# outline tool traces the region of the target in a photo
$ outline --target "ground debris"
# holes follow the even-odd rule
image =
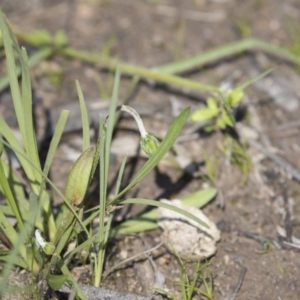
[[[209,230],[192,220],[176,212],[166,209],[160,207],[158,210],[158,224],[163,230],[163,234],[162,236],[165,243],[171,252],[175,252],[182,258],[188,260],[197,260],[207,258],[215,254],[216,250],[216,243],[221,239],[220,232],[214,223],[200,210],[196,208],[185,206],[180,200],[176,199],[171,201],[167,200],[161,200],[165,203],[167,203],[182,209],[194,215],[204,222],[209,226]]]
[[[117,300],[121,299],[126,300],[148,300],[153,299],[155,298],[149,297],[145,297],[137,295],[124,293],[113,291],[107,289],[94,287],[89,285],[80,284],[80,286],[84,293],[87,297],[90,300],[104,300],[102,299],[109,300]],[[69,288],[65,285],[61,288],[60,292],[69,293],[71,292]]]

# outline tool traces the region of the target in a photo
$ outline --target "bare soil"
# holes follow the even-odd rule
[[[14,0],[7,1],[1,0],[0,4],[12,24],[27,32],[37,29],[46,29],[53,33],[60,29],[65,31],[73,48],[89,51],[101,51],[109,42],[113,43],[111,55],[125,62],[139,66],[154,67],[201,53],[214,47],[239,40],[250,32],[251,36],[287,48],[292,46],[290,26],[299,27],[300,13],[300,2],[296,0],[255,0],[249,1],[227,0],[169,1],[99,0],[63,1],[31,0],[21,4]],[[235,166],[226,165],[226,161],[218,149],[225,137],[220,133],[206,134],[199,132],[199,136],[195,139],[178,144],[182,155],[203,170],[204,154],[216,153],[219,173],[216,184],[223,196],[224,208],[220,208],[220,197],[205,207],[204,212],[217,223],[222,232],[222,238],[210,266],[214,279],[214,299],[229,299],[237,285],[243,269],[247,270],[235,299],[282,299],[296,300],[300,298],[300,268],[299,249],[285,247],[279,238],[278,226],[285,227],[287,207],[291,215],[292,235],[300,239],[300,185],[289,174],[285,174],[278,165],[250,146],[248,150],[254,164],[245,183],[241,182],[242,174]],[[254,120],[259,120],[259,140],[266,136],[277,154],[299,169],[300,136],[299,126],[291,126],[290,121],[299,121],[300,105],[299,76],[295,67],[285,61],[258,51],[249,51],[243,54],[215,61],[184,75],[205,84],[216,85],[227,83],[238,85],[267,67],[274,67],[274,73],[265,84],[265,88],[254,84],[247,89],[243,107],[250,113],[250,119],[243,119],[241,123],[252,125]],[[98,66],[56,56],[32,69],[34,84],[33,88],[37,103],[51,111],[63,104],[78,102],[74,80],[79,80],[86,99],[99,99],[99,90],[95,78],[100,77],[109,92],[112,78],[110,72],[104,71]],[[174,116],[172,110],[171,102],[174,97],[181,107],[190,105],[194,110],[204,104],[205,94],[177,87],[169,87],[144,81],[139,84],[130,103],[133,107],[147,105],[149,112],[144,113],[143,117],[149,131],[163,137]],[[150,199],[178,198],[201,189],[207,183],[201,176],[195,177],[176,168],[166,160],[132,191],[132,195]],[[113,290],[151,296],[155,274],[147,259],[131,263],[126,269],[114,272],[103,281],[103,286]],[[111,242],[108,252],[107,270],[119,261],[159,244],[161,231],[157,230],[139,236],[121,237]],[[66,134],[54,163],[51,175],[55,183],[62,189],[72,162],[71,154],[77,155],[80,142],[80,131]],[[166,287],[179,296],[179,288],[175,282],[179,280],[180,268],[177,259],[162,246],[152,253],[157,267],[166,277]],[[136,150],[138,147],[138,136],[134,122],[128,118],[123,118],[119,124],[116,139],[129,136]],[[127,172],[128,179],[146,161],[142,154],[138,153],[130,157]],[[122,158],[122,151],[112,154],[112,168],[116,170]],[[121,98],[126,96],[130,79],[126,76],[121,83]],[[81,281],[88,282],[88,269],[75,269]],[[4,110],[8,111],[8,90],[1,95],[0,104]],[[55,84],[49,75],[51,68],[58,71],[61,79]],[[274,243],[271,251],[264,251],[266,238]],[[123,214],[136,214],[142,208],[132,208],[131,212],[127,209]],[[283,93],[274,95],[270,92],[280,85]],[[287,196],[289,205],[284,205],[284,192]],[[188,123],[185,132],[195,124]],[[42,123],[42,116],[37,116]],[[201,299],[197,294],[194,299]]]

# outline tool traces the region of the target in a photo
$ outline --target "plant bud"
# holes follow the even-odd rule
[[[141,142],[140,143],[142,148],[146,154],[147,154],[150,158],[155,151],[156,151],[160,144],[159,141],[152,135],[148,134],[143,138],[141,138]]]
[[[87,191],[90,180],[91,173],[95,152],[94,147],[90,147],[84,152],[80,156],[75,163],[68,177],[65,193],[64,195],[71,205],[79,205],[83,200]]]

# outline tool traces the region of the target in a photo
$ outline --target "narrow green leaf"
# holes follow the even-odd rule
[[[39,213],[41,209],[41,205],[38,205],[38,196],[31,192],[30,196],[30,200],[31,204],[35,204],[30,206],[30,211],[28,220],[24,225],[23,229],[17,233],[0,211],[0,223],[3,230],[7,238],[12,242],[13,248],[10,252],[4,269],[1,274],[2,279],[3,279],[0,283],[0,291],[4,291],[7,283],[7,280],[11,272],[11,270],[15,264],[20,265],[20,259],[24,260],[25,268],[30,269],[33,273],[37,273],[39,271],[39,267],[35,261],[29,261],[27,255],[25,244],[27,240],[28,242],[29,233],[31,233],[34,225],[33,223],[36,217]]]
[[[11,210],[10,206],[6,205],[0,205],[0,209],[4,215],[8,215],[12,216],[14,215],[12,209]]]
[[[12,245],[16,245],[19,238],[18,234],[14,228],[10,223],[1,210],[0,211],[0,228],[4,233],[7,238],[8,238]],[[26,256],[26,251],[24,245],[21,249],[20,247],[20,251],[25,258]]]
[[[83,60],[88,62],[101,64],[102,66],[112,70],[120,69],[122,73],[140,77],[155,80],[153,81],[169,84],[176,85],[197,90],[207,91],[214,92],[218,92],[220,89],[217,87],[202,84],[197,81],[195,81],[181,77],[162,73],[153,68],[151,69],[147,69],[124,63],[115,59],[105,58],[100,55],[94,54],[77,50],[73,48],[69,48],[65,48],[59,49],[60,53],[66,56]]]
[[[127,199],[123,201],[119,202],[122,204],[140,204],[154,206],[158,207],[162,207],[176,212],[181,214],[194,221],[198,223],[206,228],[209,228],[209,226],[204,222],[192,214],[177,207],[161,202],[153,200],[137,198],[133,198],[135,199]]]
[[[76,80],[76,87],[79,99],[80,105],[81,116],[82,120],[83,140],[83,151],[84,151],[90,147],[90,138],[89,121],[88,114],[84,98],[84,96],[82,91],[78,80]]]
[[[4,150],[4,146],[1,142],[0,145],[0,159],[2,157],[3,151]]]
[[[11,37],[9,31],[6,21],[1,9],[0,10],[0,28],[2,33],[2,37],[4,45],[9,79],[10,83],[12,97],[19,127],[23,137],[26,135],[25,131],[23,111],[23,107],[21,93],[19,87],[14,57],[14,53],[12,45]]]
[[[102,115],[100,113],[99,120],[99,140],[98,144],[99,150],[99,172],[100,176],[99,181],[99,201],[100,211],[96,213],[98,213],[100,218],[100,222],[101,222],[103,214],[105,214],[106,204],[106,193],[107,187],[105,177],[105,132],[104,128]]]
[[[24,261],[19,257],[17,257],[14,261],[14,265],[17,266],[18,266],[24,269],[27,269],[28,267]],[[4,253],[0,253],[0,261],[5,261],[3,262],[9,263],[11,260],[11,256],[9,251],[5,251],[8,253],[5,255],[2,254]],[[0,281],[0,283],[2,279],[1,277]]]
[[[39,193],[41,178],[40,174],[34,169],[30,171],[32,164],[40,170],[40,166],[35,142],[34,141],[34,135],[32,121],[32,115],[30,115],[31,107],[31,89],[29,73],[27,63],[27,56],[25,51],[21,51],[15,37],[5,19],[1,10],[0,11],[0,27],[2,34],[4,44],[10,84],[13,101],[19,127],[25,147],[25,151],[31,162],[31,166],[27,164],[22,165],[27,175],[33,189],[35,193]],[[23,98],[18,83],[18,76],[14,56],[14,50],[16,51],[21,62]]]
[[[14,29],[14,31],[17,37],[22,40],[26,42],[28,44],[32,45],[36,47],[44,47],[49,45],[53,46],[51,45],[52,41],[52,36],[50,32],[46,30],[42,29],[34,30],[28,33],[26,32],[19,31],[16,29]]]
[[[84,300],[88,300],[87,296],[84,293],[75,279],[71,273],[68,268],[62,260],[62,263],[61,270],[64,275],[68,276],[67,279],[71,283],[75,290],[75,295],[77,299],[80,298],[78,299]]]
[[[264,77],[268,74],[272,72],[273,69],[269,69],[264,72],[245,82],[236,87],[235,89],[239,89],[242,90],[244,89],[253,83]],[[272,47],[271,45],[270,47]]]
[[[65,261],[67,259],[68,259],[73,256],[80,252],[82,250],[86,249],[86,248],[91,246],[93,243],[98,242],[100,236],[105,234],[108,230],[107,229],[109,228],[105,227],[103,231],[99,232],[97,232],[97,234],[91,237],[89,237],[82,243],[81,243],[75,248],[64,256]],[[75,238],[75,236],[74,237],[72,233],[70,239]],[[75,233],[73,234],[75,235]]]
[[[56,255],[60,255],[62,251],[67,244],[69,240],[71,234],[73,230],[73,226],[67,226],[69,227],[65,227],[63,233],[55,243],[56,247],[55,252]],[[53,259],[55,259],[55,257],[53,255],[51,262],[52,263],[53,263]],[[72,220],[70,225],[72,225],[72,222],[74,222],[74,220]],[[59,229],[60,229],[59,225],[58,228]],[[60,225],[63,226],[63,224]]]
[[[229,56],[234,56],[239,54],[244,51],[248,51],[252,49],[259,49],[280,57],[296,64],[300,64],[300,57],[286,50],[269,43],[257,39],[249,38],[247,39],[243,39],[239,41],[228,44],[223,45],[219,47],[213,48],[189,58],[184,59],[180,61],[173,62],[165,65],[156,67],[156,70],[165,74],[176,74],[193,70],[210,62],[214,62],[225,58]]]
[[[218,109],[216,110],[212,109],[205,107],[207,108],[202,108],[197,110],[193,112],[191,116],[191,120],[195,122],[201,122],[209,120],[217,116],[218,114]]]
[[[0,184],[4,192],[4,194],[11,209],[12,209],[13,213],[17,220],[19,227],[22,228],[24,227],[23,221],[21,216],[17,202],[12,192],[8,181],[2,164],[2,160],[0,158]]]
[[[69,111],[63,110],[60,115],[59,119],[56,125],[54,133],[52,137],[50,145],[44,166],[43,173],[45,177],[48,176],[53,159],[56,152],[57,147],[61,138],[69,113]]]
[[[118,177],[116,182],[115,197],[119,192],[120,188],[123,175],[127,159],[127,156],[125,155],[122,162],[118,175]]]
[[[44,176],[43,178],[55,191],[64,201],[64,202],[68,207],[69,209],[76,218],[84,230],[88,233],[88,232],[86,228],[78,215],[74,209],[69,203],[62,193],[59,190],[48,177]],[[53,219],[53,215],[51,211],[51,207],[49,206],[47,207],[47,203],[49,203],[49,197],[48,199],[44,197],[45,195],[41,197],[41,203],[48,208],[49,211],[45,210],[45,212],[48,216],[48,225],[50,228],[50,234],[55,234],[55,222],[53,226],[51,219]],[[16,155],[24,160],[24,162],[28,163],[30,166],[30,162],[26,156],[26,154],[22,151],[22,147],[20,150],[13,147],[2,139],[0,137],[0,141],[6,146],[15,151]],[[51,235],[50,238],[51,241],[54,240],[54,236]],[[0,130],[2,130],[1,125],[1,116],[0,119]],[[37,169],[41,174],[43,176],[43,175],[42,171]],[[10,128],[7,126],[8,127],[4,127],[10,131]],[[5,121],[3,124],[6,125]],[[18,148],[18,143],[17,146]]]
[[[25,151],[28,155],[28,157],[32,164],[36,166],[40,170],[41,168],[38,151],[33,121],[32,104],[32,90],[30,77],[28,63],[28,59],[26,51],[23,47],[20,53],[20,58],[22,70],[22,100],[24,112],[24,124],[26,129],[25,132],[26,136],[22,136],[25,147]],[[32,173],[33,172],[38,185],[42,182],[42,177],[40,173],[33,169]],[[15,49],[19,45],[14,45]]]
[[[41,61],[44,59],[48,58],[52,53],[53,52],[53,48],[51,47],[46,47],[48,48],[43,48],[38,50],[33,54],[29,57],[29,67],[31,68],[35,66]],[[0,79],[0,92],[1,92],[9,86],[9,79],[7,75]],[[21,74],[21,70],[20,66],[17,66],[16,71],[17,76],[19,77]]]
[[[105,227],[105,217],[107,205],[107,201],[106,197],[107,195],[108,175],[110,159],[110,151],[112,138],[115,122],[116,110],[118,99],[119,88],[121,73],[117,68],[115,75],[112,97],[109,110],[109,114],[107,122],[107,126],[106,129],[102,123],[102,117],[100,116],[99,124],[100,128],[100,181],[100,193],[99,202],[100,209],[98,214],[100,219],[99,226],[99,232],[103,232]],[[108,234],[103,233],[99,237],[99,251],[97,256],[95,259],[95,275],[94,284],[97,286],[100,286],[104,262],[106,248],[106,245]],[[109,216],[108,225],[109,227],[113,216]]]
[[[7,141],[8,142],[8,146],[14,151],[24,170],[29,181],[34,182],[34,176],[32,170],[32,168],[29,162],[27,154],[24,151],[14,134],[11,129],[7,124],[4,119],[0,116],[0,132]],[[3,144],[7,145],[1,137],[0,136],[0,140]]]
[[[56,290],[60,289],[65,282],[71,283],[72,285],[75,289],[76,295],[76,299],[87,300],[88,300],[86,296],[83,292],[71,273],[70,272],[64,261],[60,256],[61,255],[57,255],[56,258],[57,262],[57,266],[59,267],[63,274],[61,275],[52,275],[48,272],[46,276],[46,279],[50,286],[55,290]]]
[[[130,234],[149,231],[153,230],[158,229],[157,218],[157,209],[156,209],[151,210],[151,211],[134,218],[133,218],[121,223],[120,226],[111,229],[110,233],[109,233],[111,238],[117,236],[115,235],[124,234]]]
[[[17,202],[18,208],[21,214],[23,220],[26,220],[26,215],[28,218],[28,210],[29,206],[23,187],[22,182],[16,173],[6,161],[2,161],[2,165],[14,197]],[[0,190],[4,195],[4,192],[0,185]],[[11,210],[11,214],[12,216],[12,212]]]
[[[120,70],[116,69],[115,77],[113,89],[111,102],[109,111],[109,115],[107,123],[107,127],[105,131],[105,178],[109,177],[108,176],[109,167],[110,159],[110,151],[113,132],[115,123],[116,109],[118,100],[119,86],[120,82],[121,74]],[[107,185],[107,180],[106,182],[106,187]]]
[[[9,143],[5,143],[0,137],[0,139],[3,143],[14,151],[20,162],[27,177],[32,189],[35,194],[40,194],[40,190],[43,186],[42,177],[43,175],[39,164],[34,164],[29,157],[28,153],[26,153],[16,138],[14,134],[2,117],[0,117],[0,130],[1,134],[5,137],[8,142]],[[48,225],[51,230],[55,232],[55,224],[53,214],[51,210],[50,203],[50,199],[48,194],[44,191],[42,195],[42,200],[43,206],[45,213],[48,217]],[[32,151],[34,157],[34,147]],[[34,175],[39,174],[40,175]]]
[[[137,233],[152,230],[158,229],[157,220],[157,209],[152,209],[152,210],[137,217],[128,220],[124,222],[115,228],[111,228],[110,237],[114,237],[118,234],[124,234]],[[185,205],[200,208],[204,207],[207,204],[216,196],[217,192],[216,188],[207,188],[209,189],[202,190],[186,196],[181,199]]]
[[[100,152],[101,148],[100,143],[101,140],[99,136],[98,139],[96,146],[94,158],[91,171],[89,183],[91,183],[93,177],[97,167],[99,160],[100,156]]]
[[[201,190],[194,193],[188,195],[182,198],[182,202],[183,201],[185,205],[194,207],[201,208],[208,204],[216,195],[217,193],[217,189],[213,188],[206,188],[208,189]]]
[[[131,188],[135,185],[142,179],[154,168],[170,149],[173,145],[180,133],[184,126],[189,115],[190,107],[184,109],[176,119],[170,127],[164,139],[157,150],[155,152],[149,159],[135,177],[127,187],[122,191],[112,200],[107,205],[114,205],[121,196],[123,195]]]

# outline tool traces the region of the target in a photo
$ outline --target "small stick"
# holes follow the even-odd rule
[[[300,122],[298,119],[297,121],[293,121],[286,123],[285,123],[281,125],[277,126],[277,130],[284,130],[292,128],[298,127],[300,126]]]
[[[289,208],[287,189],[286,182],[282,182],[281,185],[282,192],[284,204],[285,214],[284,222],[284,226],[286,234],[286,241],[290,243],[291,241],[292,243],[292,231],[291,216]]]
[[[285,241],[283,241],[283,244],[289,247],[288,249],[292,248],[297,249],[299,249],[300,251],[300,245],[298,244],[293,243]]]
[[[274,247],[275,246],[278,249],[283,249],[282,242],[274,238],[266,236],[263,236],[257,233],[243,231],[239,230],[238,233],[239,236],[242,236],[247,238],[252,239],[258,242],[264,247],[264,246],[266,243],[266,241],[270,241]],[[263,249],[261,250],[266,250],[264,249]]]
[[[225,298],[225,300],[234,300],[238,293],[240,289],[245,276],[245,274],[247,270],[246,266],[245,268],[244,266],[243,268],[240,275],[238,282],[232,294]]]
[[[137,258],[141,256],[146,254],[146,255],[150,253],[154,250],[155,250],[160,247],[163,243],[162,242],[160,243],[154,247],[142,252],[135,255],[118,263],[115,265],[110,269],[105,272],[104,277],[106,277],[115,270],[120,267],[120,265],[124,264]]]
[[[126,300],[151,300],[151,298],[133,294],[123,293],[118,292],[102,288],[99,288],[92,286],[84,284],[79,284],[80,287],[86,296],[89,300],[99,300],[103,299],[108,300],[121,300],[119,299]],[[67,293],[72,293],[72,292],[68,286],[64,285],[63,285],[61,289],[58,291],[62,292]]]
[[[273,153],[272,153],[266,149],[260,144],[259,143],[249,139],[247,142],[253,147],[257,150],[261,152],[274,162],[281,167],[288,173],[293,176],[293,178],[299,182],[300,182],[300,171],[293,166],[285,160],[277,155]]]

